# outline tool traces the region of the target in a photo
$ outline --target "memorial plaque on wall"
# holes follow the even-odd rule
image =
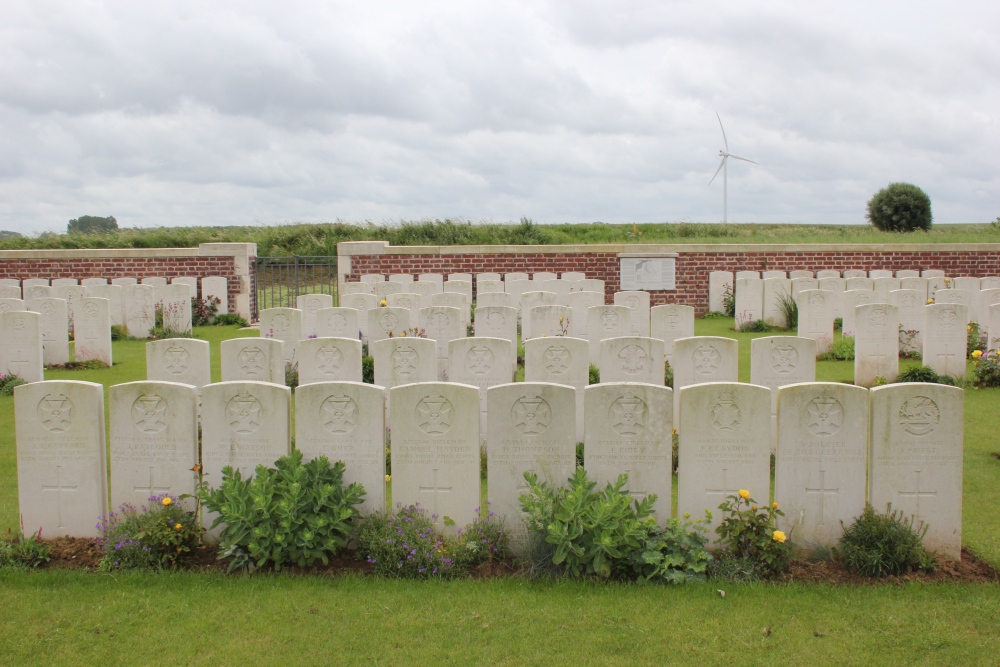
[[[649,290],[675,290],[675,256],[665,257],[620,256],[620,283],[622,291]]]

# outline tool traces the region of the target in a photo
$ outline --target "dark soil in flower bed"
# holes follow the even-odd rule
[[[899,584],[913,582],[936,583],[1000,583],[1000,572],[968,551],[963,549],[961,562],[937,559],[937,568],[932,572],[916,572],[880,579],[869,579],[847,571],[836,561],[809,561],[795,560],[781,581],[837,585]],[[80,570],[96,570],[102,556],[92,539],[62,537],[44,541],[50,547],[52,559],[47,567]],[[348,573],[369,575],[371,567],[348,552],[332,559],[329,565],[316,565],[304,568],[286,567],[282,570],[294,575],[320,575],[335,576]],[[199,572],[226,572],[229,563],[217,559],[218,552],[215,547],[204,546],[189,554],[183,565],[188,570]],[[472,579],[490,579],[524,574],[510,563],[485,563],[472,569],[470,575]]]

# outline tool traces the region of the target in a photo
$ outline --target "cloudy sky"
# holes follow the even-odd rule
[[[861,223],[870,194],[892,181],[914,182],[931,195],[936,222],[988,222],[1000,215],[1000,4],[993,2],[748,2],[538,1],[464,2],[117,2],[5,0],[0,43],[0,228],[32,232],[65,229],[66,220],[85,214],[116,216],[122,226],[282,223],[292,221],[381,221],[447,217],[504,222],[526,216],[538,222],[719,221],[722,216],[722,174],[709,186],[723,144],[716,113],[722,117],[732,152],[760,163],[729,162],[729,220],[739,222]]]

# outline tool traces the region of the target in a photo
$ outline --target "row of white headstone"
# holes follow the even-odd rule
[[[831,546],[867,502],[881,509],[887,503],[929,525],[924,544],[950,558],[960,558],[962,513],[963,391],[950,386],[904,383],[871,390],[837,383],[809,383],[784,386],[778,393],[775,498],[786,514],[780,525],[800,547]],[[347,463],[345,482],[361,482],[367,490],[364,512],[385,509],[385,426],[391,430],[392,500],[399,505],[419,504],[434,515],[439,528],[449,531],[473,521],[480,499],[479,389],[465,384],[432,382],[405,385],[391,389],[358,383],[319,383],[299,387],[296,393],[295,446],[309,459],[323,455]],[[110,387],[111,503],[140,505],[153,496],[191,494],[196,489],[198,462],[209,486],[219,485],[223,466],[237,467],[245,476],[291,451],[290,390],[270,383],[229,382],[202,388],[200,459],[197,388],[177,383],[135,382]],[[19,504],[24,531],[48,536],[94,536],[97,519],[108,511],[108,486],[102,385],[82,382],[37,382],[15,388]],[[713,383],[682,388],[677,401],[686,425],[680,430],[677,513],[699,517],[713,509],[712,528],[723,518],[716,508],[728,496],[746,488],[759,503],[770,502],[771,392],[767,387],[734,383]],[[527,543],[517,499],[526,489],[523,473],[532,472],[552,484],[563,484],[574,470],[576,441],[573,425],[578,407],[572,386],[527,382],[493,386],[487,393],[489,441],[487,486],[490,509],[504,519],[517,550]],[[585,390],[584,466],[601,485],[628,473],[628,491],[638,499],[656,493],[656,518],[661,524],[673,514],[671,465],[674,401],[669,388],[639,383],[608,383]]]
[[[29,383],[44,380],[44,366],[63,365],[70,361],[68,335],[65,322],[66,302],[60,299],[41,299],[31,304],[39,310],[10,309],[0,314],[0,372],[14,374]],[[111,331],[107,298],[85,297],[78,301],[78,312],[75,335],[74,356],[77,362],[93,360],[100,361],[110,366],[112,361]]]
[[[50,280],[45,278],[11,279],[0,279],[0,298],[30,299],[29,288],[39,286],[50,286],[54,288],[75,286],[92,287],[118,286],[151,285],[155,288],[164,287],[170,284],[182,284],[188,286],[191,298],[196,298],[199,294],[199,278],[191,276],[182,276],[169,279],[165,277],[147,277],[140,279],[132,277],[120,277],[111,279],[95,277],[79,279],[75,278],[58,278]],[[220,301],[219,312],[223,313],[228,312],[228,280],[222,276],[207,276],[200,279],[202,299],[216,298]],[[100,293],[84,295],[102,296]]]

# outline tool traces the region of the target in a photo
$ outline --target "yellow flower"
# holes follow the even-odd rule
[[[172,503],[172,499],[168,496],[165,496],[162,500],[161,502],[163,506],[168,506]]]
[[[778,507],[778,502],[776,501],[772,503],[772,509],[777,509]]]
[[[391,482],[391,475],[387,475],[389,474],[385,475],[385,481],[387,482]]]
[[[927,301],[927,304],[932,304],[934,303],[934,299],[933,298],[929,298]]]
[[[779,530],[775,530],[772,536],[773,540],[783,544],[787,540],[785,533]]]
[[[406,337],[406,331],[402,331],[404,332],[401,332],[400,337]]]
[[[975,360],[976,359],[980,358],[983,354],[981,350],[977,350],[973,351],[972,356]]]
[[[745,500],[749,498],[750,497],[750,493],[748,490],[742,489],[738,492],[739,497]]]
[[[757,506],[755,505],[751,505],[751,509],[752,511],[756,511],[757,510]]]
[[[547,337],[547,334],[544,334],[543,332],[542,337]]]
[[[179,523],[175,525],[175,529],[178,530],[182,530],[183,526]]]
[[[386,300],[382,299],[384,300],[381,300],[380,305],[381,307],[385,307],[387,304]]]

